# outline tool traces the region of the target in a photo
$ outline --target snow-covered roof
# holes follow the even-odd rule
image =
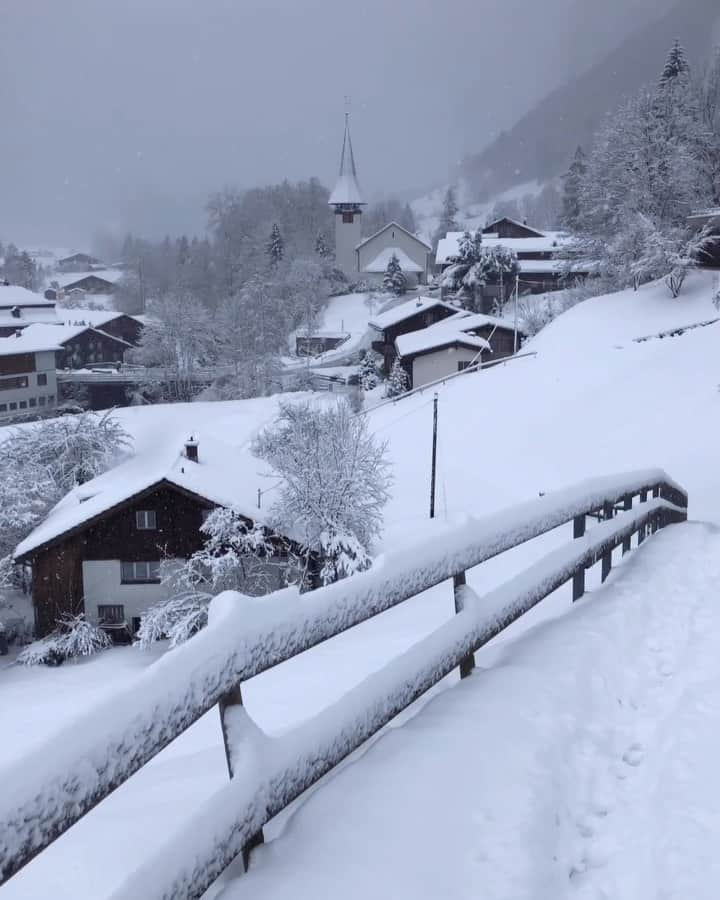
[[[56,311],[52,306],[33,306],[29,307],[16,307],[0,308],[0,325],[7,327],[24,328],[34,323],[57,323],[60,321],[57,316]],[[15,309],[17,314],[13,315],[13,309]]]
[[[45,334],[32,333],[33,325],[22,329],[19,334],[7,337],[0,338],[0,356],[47,351],[53,351],[62,349],[57,340]],[[46,326],[54,329],[57,326]]]
[[[129,347],[129,343],[124,340],[87,324],[42,324],[38,323],[29,325],[24,330],[24,334],[32,335],[34,339],[63,345],[79,335],[87,331],[93,331],[110,340],[115,341]]]
[[[487,230],[489,232],[495,226],[503,222],[510,222],[510,223],[533,232],[538,236],[544,236],[547,232],[534,228],[526,223],[512,218],[508,216],[501,216],[486,225],[483,231]]]
[[[471,313],[462,309],[455,317],[451,317],[431,327],[434,328],[444,325],[452,325],[464,331],[467,331],[488,326],[508,330],[514,330],[514,323],[506,319],[494,316],[478,313]],[[524,333],[522,327],[518,325],[518,332]]]
[[[66,534],[84,526],[123,503],[164,481],[197,495],[215,505],[231,506],[254,521],[263,522],[263,516],[257,508],[257,479],[250,476],[267,472],[267,466],[247,451],[198,434],[193,434],[198,446],[198,462],[189,461],[184,455],[184,447],[173,443],[133,457],[115,468],[73,489],[51,510],[46,519],[19,544],[15,551],[15,557],[21,557]]]
[[[396,256],[403,272],[412,273],[420,273],[424,271],[424,267],[420,266],[416,263],[401,249],[397,247],[387,247],[380,252],[373,260],[363,267],[362,271],[370,273],[381,273],[385,272],[392,256]]]
[[[397,228],[414,240],[421,244],[429,250],[432,249],[431,245],[421,238],[411,232],[395,221],[391,221],[357,244],[355,249],[359,249],[374,239],[385,231],[391,228]]]
[[[428,311],[437,307],[442,307],[454,313],[458,312],[456,307],[437,298],[423,297],[416,297],[399,304],[375,317],[367,323],[377,330],[382,331],[411,317],[422,311]]]
[[[44,307],[50,309],[54,308],[55,302],[47,299],[41,294],[37,293],[16,285],[7,285],[0,283],[0,309],[11,308],[14,306],[29,307]]]
[[[500,238],[493,235],[483,234],[482,243],[487,247],[502,246],[517,253],[528,252],[556,252],[571,242],[572,238],[564,232],[547,232],[541,237],[517,238]],[[436,265],[443,265],[447,263],[448,259],[458,253],[459,244],[464,232],[448,232],[446,237],[440,239],[436,253]]]
[[[396,349],[401,357],[411,356],[457,344],[479,351],[490,351],[491,347],[487,340],[465,333],[457,328],[443,328],[434,326],[400,336],[395,340]]]
[[[115,284],[120,281],[124,273],[118,269],[96,269],[83,272],[67,273],[57,273],[52,276],[51,281],[56,281],[61,288],[65,288],[89,277],[95,277],[104,280],[111,284]]]
[[[76,307],[59,311],[65,325],[85,324],[97,328],[102,328],[102,326],[126,314],[113,309],[103,309],[99,310]]]

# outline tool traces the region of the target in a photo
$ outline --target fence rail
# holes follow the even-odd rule
[[[141,867],[115,896],[119,898],[198,898],[232,859],[258,842],[264,824],[448,673],[459,666],[462,677],[472,672],[474,652],[557,588],[572,581],[574,600],[584,593],[586,569],[601,561],[603,581],[609,574],[615,547],[627,552],[634,534],[639,545],[650,532],[687,518],[687,494],[660,469],[593,480],[484,519],[471,519],[383,562],[367,572],[305,595],[288,590],[260,599],[227,593],[215,599],[209,626],[184,646],[163,657],[105,704],[74,721],[72,725],[3,774],[4,793],[0,794],[0,883],[10,877],[213,706],[219,703],[231,781],[206,804],[157,856]],[[334,705],[281,739],[268,739],[251,723],[242,706],[240,683],[450,578],[453,582],[457,616],[352,690]],[[499,554],[572,522],[574,538],[493,592],[479,598],[466,583],[466,571]],[[586,531],[586,517],[594,517],[599,523]]]

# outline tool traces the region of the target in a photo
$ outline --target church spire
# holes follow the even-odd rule
[[[357,174],[350,133],[349,120],[349,113],[345,112],[345,128],[342,149],[339,176],[334,189],[331,193],[328,204],[337,207],[359,207],[365,204],[357,178]]]

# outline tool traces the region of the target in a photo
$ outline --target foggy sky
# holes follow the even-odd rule
[[[417,192],[446,180],[463,154],[477,151],[501,129],[509,126],[547,92],[613,40],[612,31],[633,6],[658,6],[656,0],[608,0],[603,5],[604,32],[567,39],[598,4],[587,0],[253,0],[0,0],[0,101],[2,129],[0,144],[0,239],[31,245],[82,245],[96,229],[133,230],[151,237],[203,229],[206,195],[226,184],[244,187],[315,175],[332,187],[340,151],[345,95],[351,98],[353,140],[361,184],[369,198],[384,192]]]

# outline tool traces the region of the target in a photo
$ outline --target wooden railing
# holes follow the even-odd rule
[[[585,571],[599,561],[603,581],[609,574],[615,548],[628,552],[634,534],[638,544],[658,529],[687,518],[687,494],[660,469],[592,480],[484,519],[470,519],[382,562],[369,571],[302,596],[289,589],[264,598],[248,598],[229,591],[215,599],[207,629],[145,670],[108,702],[84,714],[40,748],[0,774],[0,883],[7,880],[216,704],[220,707],[230,779],[159,853],[142,865],[116,894],[116,898],[198,898],[232,860],[262,840],[262,826],[441,679],[458,667],[462,678],[472,673],[475,652],[557,588],[571,581],[575,601],[585,592]],[[271,739],[258,730],[242,708],[242,682],[450,578],[453,583],[456,615],[441,627],[355,687],[338,702],[281,738]],[[495,590],[480,597],[467,585],[466,571],[491,558],[571,522],[573,538]],[[585,530],[588,517],[598,522]]]

